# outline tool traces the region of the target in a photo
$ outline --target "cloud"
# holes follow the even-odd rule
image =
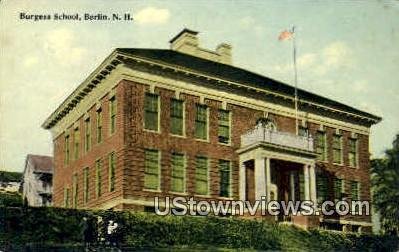
[[[336,42],[334,42],[329,45],[323,49],[322,53],[322,57],[323,61],[326,66],[337,66],[347,64],[350,59],[351,50],[349,48],[344,42],[340,41]]]
[[[336,41],[331,43],[317,52],[313,52],[307,53],[300,55],[297,59],[297,65],[299,70],[308,72],[311,75],[322,76],[332,71],[337,71],[337,68],[344,67],[349,67],[353,62],[352,53],[350,49],[344,42],[340,41]],[[279,65],[272,67],[278,72],[283,72],[292,71],[292,63],[287,64]]]
[[[77,37],[75,33],[71,30],[64,28],[53,30],[48,32],[45,37],[45,50],[52,56],[60,63],[69,65],[73,63],[77,63],[81,61],[85,56],[88,51],[84,48],[77,45],[76,37]]]
[[[147,7],[143,9],[136,13],[134,17],[137,23],[142,24],[163,24],[167,22],[169,20],[170,16],[170,12],[168,9],[164,9],[151,7]]]
[[[297,61],[299,67],[305,67],[312,66],[315,62],[317,58],[317,55],[314,53],[308,53],[299,57]]]

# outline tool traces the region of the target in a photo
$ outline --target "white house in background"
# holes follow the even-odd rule
[[[31,206],[50,206],[52,201],[52,188],[53,166],[53,158],[49,156],[45,156],[28,154],[26,159],[22,182],[23,188],[23,196],[24,202]]]
[[[13,193],[18,192],[21,184],[21,182],[11,181],[0,181],[0,193],[4,192],[7,193]]]

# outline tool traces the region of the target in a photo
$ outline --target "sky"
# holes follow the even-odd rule
[[[292,55],[291,43],[278,41],[278,35],[286,29],[296,25],[298,87],[383,117],[383,121],[371,128],[370,148],[373,157],[380,157],[391,144],[394,137],[399,131],[399,1],[284,1],[280,0],[258,1],[136,1],[121,0],[75,1],[38,0],[34,1],[0,0],[0,170],[23,171],[25,158],[28,153],[47,155],[52,155],[52,141],[50,132],[41,128],[41,124],[84,79],[117,47],[146,48],[169,48],[169,40],[185,27],[199,32],[200,46],[212,50],[221,42],[232,44],[234,65],[291,84],[293,83]],[[134,21],[67,21],[45,20],[39,21],[20,19],[20,13],[37,15],[72,14],[96,14],[131,13]]]

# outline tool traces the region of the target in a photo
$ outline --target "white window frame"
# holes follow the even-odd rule
[[[174,191],[172,189],[172,175],[171,173],[170,175],[171,179],[169,180],[171,181],[170,186],[170,193],[177,194],[186,194],[187,192],[187,157],[186,153],[174,152],[175,153],[171,153],[171,158],[173,154],[183,155],[183,166],[184,164],[183,171],[183,186],[184,184],[183,190],[182,192]],[[171,168],[171,172],[172,174],[172,169]]]
[[[169,100],[171,101],[170,105],[172,102],[172,100],[177,100],[182,102],[183,109],[182,107],[183,113],[183,118],[182,116],[183,124],[182,135],[181,135],[170,133],[171,136],[185,138],[186,136],[186,104],[185,100],[174,98],[173,97]],[[170,108],[171,110],[171,105]],[[159,119],[160,121],[160,118]]]
[[[233,197],[233,193],[232,188],[233,190],[232,183],[232,175],[233,171],[232,166],[233,168],[233,164],[232,160],[224,159],[218,159],[218,169],[219,175],[220,177],[220,171],[219,164],[220,160],[228,161],[230,165],[229,166],[229,194],[226,198],[226,196],[220,196],[220,191],[221,181],[220,181],[219,182],[219,198],[230,199]],[[219,180],[221,179],[219,177]]]
[[[162,174],[161,165],[162,153],[159,149],[149,148],[144,148],[144,162],[145,160],[145,152],[146,150],[151,151],[157,151],[158,153],[158,189],[153,189],[145,188],[145,171],[144,169],[143,176],[144,174],[143,185],[143,191],[156,192],[162,192],[161,187]],[[144,168],[145,170],[145,167]]]
[[[232,111],[230,110],[225,109],[221,108],[219,108],[218,111],[219,114],[219,110],[223,110],[228,112],[229,116],[229,139],[228,143],[225,143],[219,142],[219,138],[218,140],[218,143],[222,145],[231,146],[232,144],[232,124],[233,126],[232,121]],[[208,121],[209,119],[209,113],[208,115]],[[219,121],[218,123],[218,128],[219,126]],[[209,134],[209,131],[208,132]]]
[[[153,92],[144,92],[144,99],[143,116],[143,130],[148,132],[157,133],[161,133],[161,103],[160,94]],[[147,129],[145,123],[145,98],[147,94],[157,95],[157,117],[158,121],[157,126],[157,130]]]

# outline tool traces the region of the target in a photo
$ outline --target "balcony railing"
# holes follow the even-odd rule
[[[314,152],[313,139],[311,136],[301,136],[286,132],[277,131],[270,129],[264,127],[259,124],[256,128],[248,132],[241,136],[241,147],[245,147],[253,144],[259,142],[263,142],[283,146],[303,150],[310,151]]]

